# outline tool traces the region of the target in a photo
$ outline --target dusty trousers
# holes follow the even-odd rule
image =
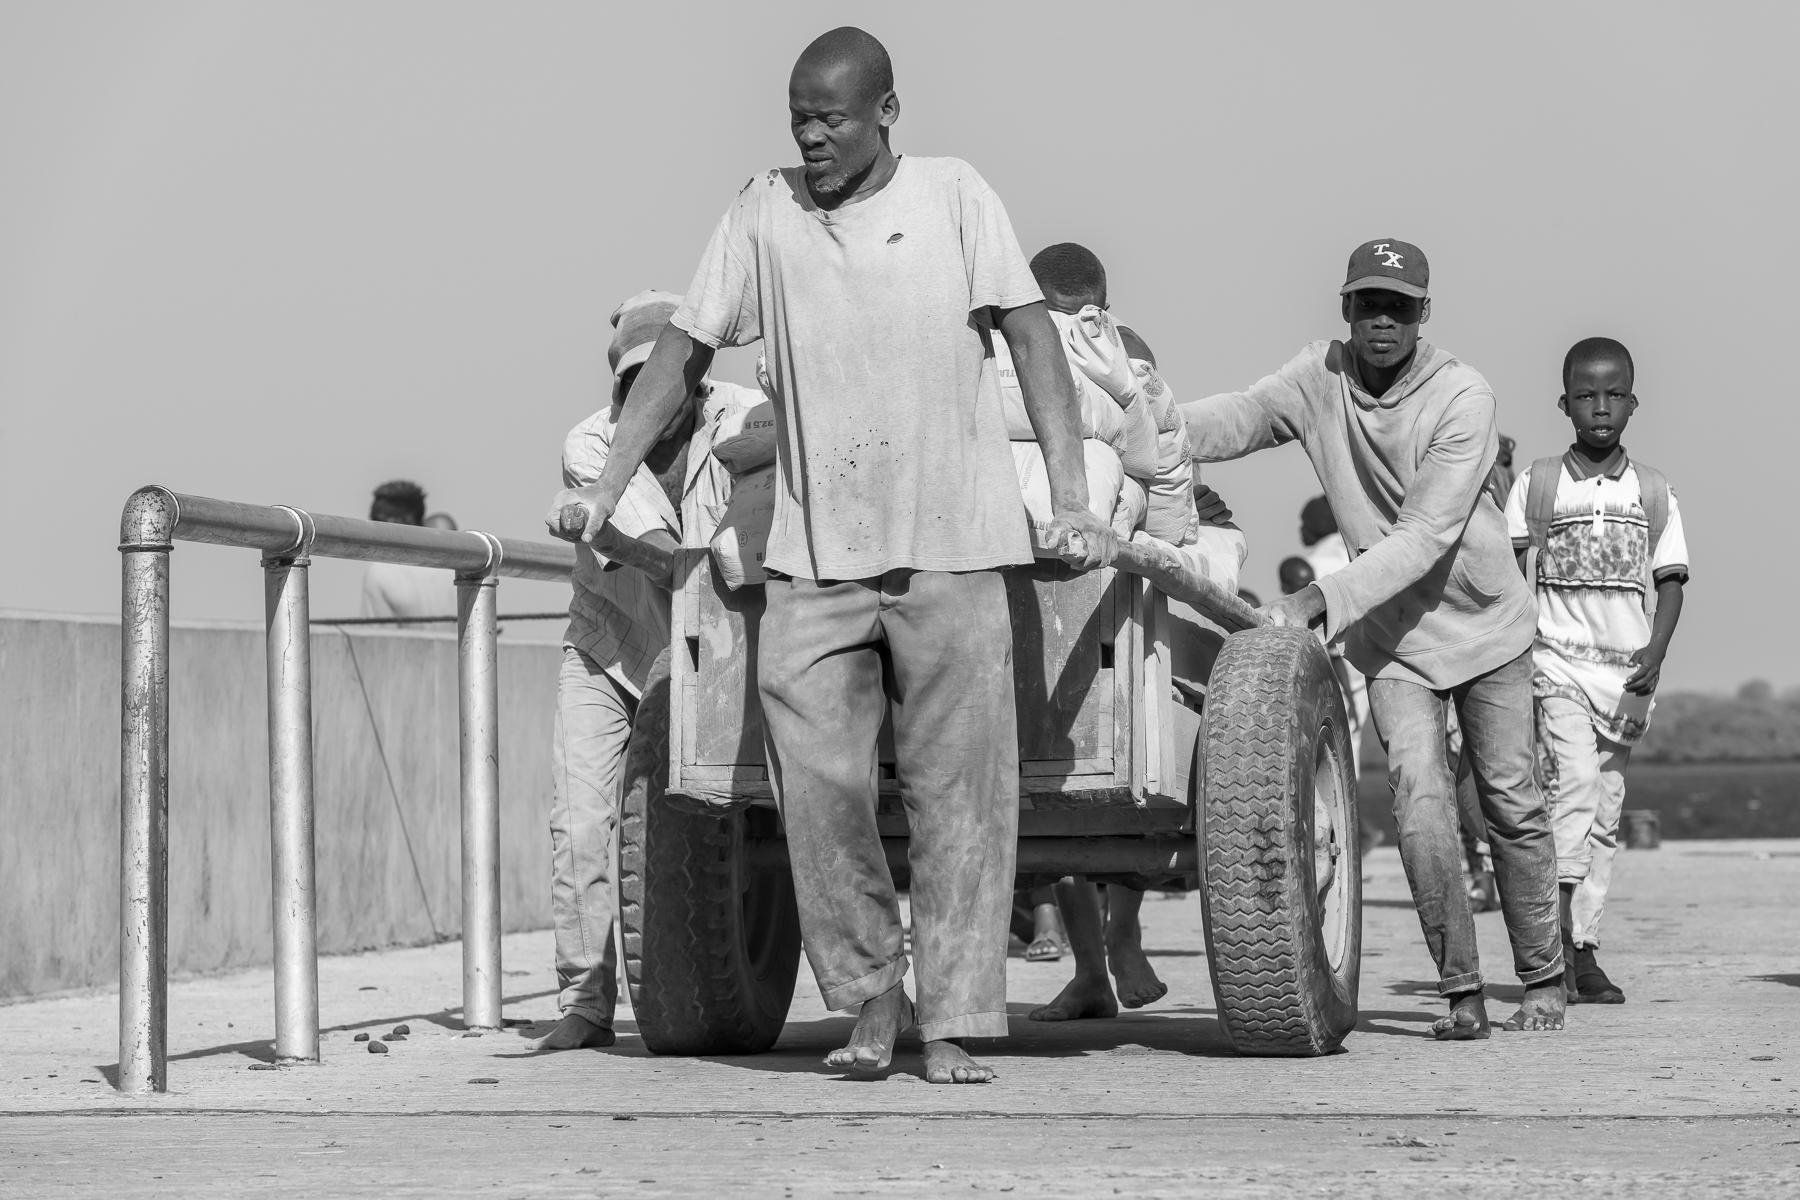
[[[896,770],[908,822],[917,1020],[923,1040],[1004,1036],[1006,946],[1015,872],[1019,776],[1010,618],[1004,580],[998,571],[955,573],[898,570],[860,581],[815,581],[770,575],[757,664],[770,776],[784,821],[804,945],[824,999],[831,1009],[850,1008],[899,984],[909,968],[897,896],[876,829],[878,741],[884,717],[893,719]]]
[[[1488,836],[1516,973],[1527,986],[1558,977],[1563,971],[1556,883],[1556,854],[1547,810],[1533,773],[1530,651],[1506,664],[1441,693],[1402,679],[1374,678],[1368,686],[1376,728],[1387,751],[1402,860],[1428,947],[1439,972],[1439,994],[1450,995],[1483,987],[1471,905],[1462,881],[1463,859],[1456,780],[1446,756],[1447,703],[1456,706]]]
[[[559,678],[553,738],[551,834],[552,846],[552,899],[559,1012],[577,1014],[596,1025],[612,1028],[618,993],[615,929],[617,910],[617,826],[622,770],[637,700],[581,651],[566,645]]]

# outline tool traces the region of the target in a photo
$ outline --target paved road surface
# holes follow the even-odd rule
[[[757,1058],[682,1060],[646,1056],[627,1017],[615,1051],[524,1057],[524,1040],[554,1015],[548,934],[507,939],[507,1034],[462,1037],[458,945],[330,959],[321,964],[323,1064],[268,1070],[272,999],[267,971],[187,981],[171,989],[171,1093],[146,1100],[118,1097],[105,1080],[116,1060],[116,996],[79,996],[0,1007],[0,1196],[349,1194],[527,1196],[1052,1194],[1065,1195],[1496,1195],[1551,1186],[1579,1196],[1800,1195],[1800,842],[1680,842],[1622,858],[1605,962],[1631,998],[1622,1008],[1577,1007],[1564,1034],[1500,1034],[1484,1045],[1437,1046],[1424,1033],[1439,1006],[1396,854],[1386,847],[1369,856],[1361,1024],[1342,1054],[1317,1061],[1234,1058],[1213,1016],[1195,899],[1152,900],[1144,906],[1148,946],[1172,993],[1164,1002],[1114,1021],[1043,1027],[1022,1016],[1058,990],[1069,965],[1011,963],[1014,1037],[978,1050],[1003,1076],[988,1087],[932,1088],[902,1070],[875,1082],[849,1081],[816,1065],[849,1030],[803,978],[786,1034],[774,1052]],[[1489,970],[1503,980],[1509,955],[1498,916],[1478,918]],[[413,1034],[378,1057],[351,1039],[362,1030],[382,1036],[402,1021]],[[1518,986],[1497,984],[1496,1015]]]

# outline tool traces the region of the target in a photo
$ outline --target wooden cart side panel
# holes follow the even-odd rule
[[[1008,589],[1015,625],[1015,685],[1020,717],[1022,795],[1031,803],[1083,803],[1105,794],[1144,797],[1142,734],[1143,686],[1157,672],[1146,666],[1140,609],[1149,590],[1133,577],[1110,571],[1080,573],[1047,561],[1009,574]],[[672,612],[670,790],[679,794],[766,800],[771,794],[764,763],[762,718],[753,672],[763,589],[725,590],[705,550],[687,550],[678,559],[680,586]],[[894,792],[891,736],[883,729],[880,786],[884,796]]]
[[[1141,665],[1140,699],[1142,719],[1136,723],[1137,749],[1144,755],[1143,788],[1136,793],[1141,796],[1171,798],[1183,795],[1178,791],[1174,710],[1177,706],[1172,685],[1169,641],[1171,630],[1166,598],[1155,588],[1144,583],[1139,589],[1139,620]]]
[[[1103,723],[1109,688],[1105,686],[1100,622],[1105,583],[1097,573],[1075,572],[1059,563],[1043,562],[1005,571],[1014,646],[1015,695],[1020,762],[1105,759],[1109,768],[1112,755],[1110,722]]]
[[[1142,682],[1141,624],[1138,617],[1142,584],[1136,577],[1118,573],[1114,575],[1113,700],[1113,726],[1114,774],[1120,786],[1128,789],[1133,796],[1141,796],[1144,784],[1142,752],[1134,728],[1134,715],[1139,713]]]
[[[674,587],[671,607],[670,706],[669,770],[670,790],[680,792],[683,788],[684,763],[693,761],[695,662],[690,634],[697,624],[700,585],[707,571],[708,550],[676,549],[674,560]]]

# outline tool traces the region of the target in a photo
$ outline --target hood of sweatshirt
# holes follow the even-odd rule
[[[1325,364],[1328,371],[1343,377],[1349,386],[1354,403],[1365,409],[1390,409],[1396,407],[1427,384],[1436,373],[1459,360],[1422,339],[1416,343],[1414,355],[1407,369],[1389,390],[1381,397],[1374,396],[1361,384],[1350,349],[1341,341],[1333,341],[1327,351]]]

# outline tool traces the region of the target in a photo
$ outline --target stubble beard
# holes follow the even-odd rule
[[[823,175],[810,181],[809,187],[817,194],[828,196],[839,196],[845,189],[855,172],[840,172]]]
[[[815,194],[839,198],[848,190],[852,181],[867,172],[878,156],[872,152],[865,161],[809,180],[809,186]]]

